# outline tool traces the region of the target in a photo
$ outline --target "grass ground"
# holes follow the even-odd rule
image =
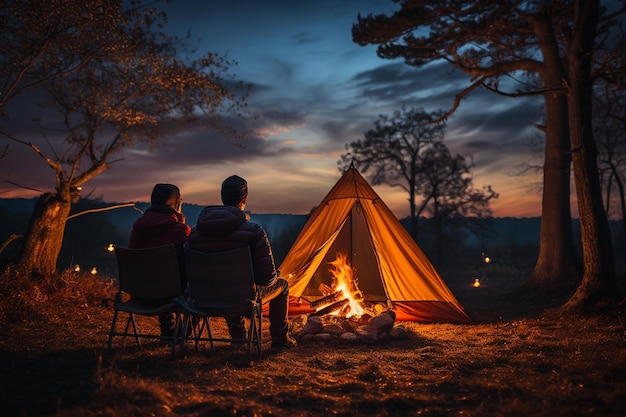
[[[182,358],[171,359],[169,350],[156,343],[148,344],[143,351],[116,343],[113,355],[106,352],[106,341],[113,309],[104,300],[116,291],[110,281],[68,274],[53,282],[25,283],[6,273],[0,281],[0,416],[302,416],[325,415],[352,416],[626,416],[626,317],[623,309],[586,316],[564,316],[555,308],[562,300],[554,298],[549,301],[517,296],[512,290],[519,283],[512,279],[500,283],[494,276],[485,286],[476,289],[464,283],[448,283],[476,324],[468,325],[403,323],[411,331],[408,340],[383,342],[376,345],[310,342],[281,353],[269,352],[267,327],[263,330],[267,349],[261,362],[249,364],[241,352],[224,345],[214,356],[204,351]],[[155,319],[145,324],[155,327]]]

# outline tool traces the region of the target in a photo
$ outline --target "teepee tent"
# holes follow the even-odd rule
[[[397,320],[403,321],[468,323],[472,321],[424,254],[406,230],[357,170],[352,165],[334,186],[312,214],[279,268],[282,276],[287,278],[290,286],[290,315],[311,312],[310,303],[323,297],[320,286],[331,284],[332,276],[327,265],[341,253],[348,258],[365,301],[372,303],[382,303],[394,309]]]

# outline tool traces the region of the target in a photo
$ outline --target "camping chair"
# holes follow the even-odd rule
[[[196,352],[200,341],[209,342],[211,351],[214,351],[214,342],[225,342],[246,344],[246,355],[249,361],[254,348],[257,360],[261,358],[262,344],[262,303],[256,287],[250,248],[246,246],[227,251],[208,253],[194,250],[185,245],[184,249],[188,282],[187,296],[182,304],[184,313],[183,328],[193,328],[192,332],[181,336],[181,356],[185,357],[185,343],[190,340],[194,342]],[[246,338],[215,337],[211,331],[210,317],[227,317],[229,316],[244,316],[249,320]]]
[[[138,346],[142,348],[140,338],[165,340],[171,344],[173,356],[175,352],[177,332],[181,319],[180,306],[172,300],[182,295],[181,278],[176,247],[171,244],[152,248],[140,249],[131,249],[115,246],[115,253],[118,264],[118,276],[119,289],[115,296],[114,305],[114,313],[108,341],[108,349],[112,351],[112,341],[114,336],[122,336],[124,341],[127,336],[134,337]],[[137,324],[135,316],[146,316],[157,317],[161,315],[174,313],[175,317],[174,333],[170,338],[153,333],[142,333]],[[128,313],[128,317],[123,331],[118,331],[116,327],[118,316],[120,312]],[[123,293],[126,300],[130,294],[130,300],[123,301]]]

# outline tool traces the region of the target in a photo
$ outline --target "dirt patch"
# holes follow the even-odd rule
[[[313,415],[366,416],[391,415],[469,416],[626,416],[626,320],[623,309],[589,316],[562,316],[556,308],[561,299],[515,295],[515,282],[492,283],[476,290],[468,283],[452,283],[450,287],[477,323],[469,325],[402,323],[409,331],[409,339],[380,343],[302,342],[296,348],[278,353],[270,350],[268,324],[264,319],[264,357],[260,363],[248,363],[240,350],[221,345],[214,355],[203,349],[182,359],[171,357],[169,348],[151,342],[141,351],[127,341],[125,348],[116,340],[113,355],[106,352],[106,341],[113,310],[104,300],[115,292],[111,282],[90,277],[65,277],[55,283],[16,283],[16,278],[4,275],[0,287],[4,298],[0,302],[0,382],[1,415],[12,416],[305,416]],[[156,320],[148,320],[142,325],[156,327]],[[225,326],[218,319],[215,326],[222,332]]]

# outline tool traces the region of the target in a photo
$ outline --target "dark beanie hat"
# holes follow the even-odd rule
[[[222,201],[224,205],[228,205],[235,206],[239,204],[244,198],[248,193],[247,183],[246,180],[236,175],[233,175],[224,180],[222,184],[221,195]]]
[[[153,189],[151,196],[151,204],[171,207],[177,210],[180,200],[180,191],[178,187],[174,185],[170,184],[156,184]]]

